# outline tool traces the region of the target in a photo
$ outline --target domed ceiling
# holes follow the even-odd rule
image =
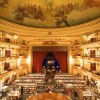
[[[6,20],[19,24],[23,25],[28,26],[39,28],[55,28],[64,27],[68,27],[84,23],[95,19],[100,17],[100,0],[0,0],[0,17]]]

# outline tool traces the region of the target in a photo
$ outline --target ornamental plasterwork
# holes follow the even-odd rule
[[[86,23],[74,26],[63,28],[61,28],[57,29],[59,28],[55,28],[51,29],[53,28],[47,28],[49,29],[45,28],[40,29],[42,28],[36,28],[24,26],[16,24],[6,21],[2,19],[0,19],[0,24],[3,25],[8,26],[12,28],[15,28],[23,30],[32,31],[36,31],[40,32],[38,31],[43,32],[48,32],[52,31],[50,32],[54,31],[52,32],[66,31],[76,30],[85,28],[91,26],[93,26],[97,24],[100,24],[100,18],[93,20],[89,22],[86,22]]]
[[[39,45],[45,41],[56,41],[59,45],[68,44],[66,43],[70,44],[69,42],[69,38],[71,41],[78,40],[74,37],[78,37],[76,36],[81,37],[84,33],[91,32],[92,32],[96,30],[100,29],[100,18],[96,19],[92,21],[79,25],[69,27],[63,28],[48,28],[50,29],[44,28],[36,28],[28,27],[16,24],[0,19],[0,30],[7,31],[9,34],[10,32],[15,34],[21,37],[23,38],[21,39],[28,41],[32,41],[28,44],[31,45],[39,44]],[[29,36],[29,40],[25,40],[28,39]],[[76,52],[75,49],[74,51]],[[36,42],[37,41],[39,42]]]
[[[24,40],[20,39],[21,40],[17,39],[20,41],[17,41],[17,44],[21,46],[20,47],[24,49],[28,49],[28,45],[29,43]]]
[[[46,45],[57,45],[59,44],[55,41],[45,41],[41,44]]]
[[[51,38],[53,39],[49,38],[51,39],[47,38],[48,39],[41,38],[37,38],[39,39],[35,39],[33,40],[44,41],[67,41],[65,39],[57,38]]]
[[[71,47],[72,51],[72,54],[75,55],[81,55],[78,53],[81,53],[81,48],[80,48],[82,44],[82,42],[77,40],[75,40]]]

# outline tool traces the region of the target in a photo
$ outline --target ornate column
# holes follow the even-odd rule
[[[71,74],[72,74],[73,66],[73,60],[71,52],[71,47],[68,47],[68,73]]]
[[[32,46],[30,46],[29,49],[28,62],[28,73],[32,73],[33,60],[33,57]]]

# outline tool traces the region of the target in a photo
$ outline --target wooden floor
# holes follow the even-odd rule
[[[62,95],[64,94],[54,93],[39,93],[41,94],[34,95],[29,97],[27,100],[72,100],[70,99],[66,96]]]

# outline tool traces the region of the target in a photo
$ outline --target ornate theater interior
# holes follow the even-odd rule
[[[0,0],[0,96],[1,100],[100,100],[100,0],[41,0]]]

